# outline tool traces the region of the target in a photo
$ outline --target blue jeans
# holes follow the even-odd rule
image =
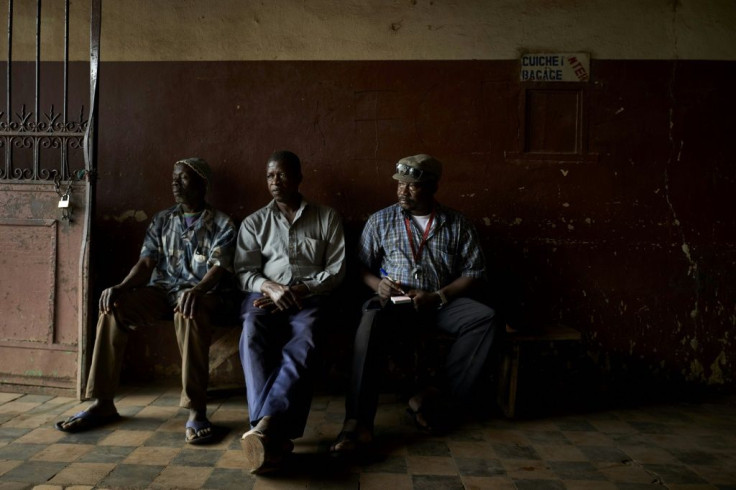
[[[302,300],[302,310],[291,309],[285,312],[272,312],[252,306],[253,301],[263,295],[250,292],[242,303],[241,316],[243,327],[240,343],[240,355],[245,377],[250,423],[253,428],[264,416],[271,416],[275,421],[281,436],[292,439],[302,436],[311,404],[313,389],[312,375],[316,345],[315,338],[322,297],[315,296]]]

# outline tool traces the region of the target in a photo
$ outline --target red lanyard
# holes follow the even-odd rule
[[[422,239],[417,250],[415,246],[411,229],[410,219],[407,217],[405,217],[405,225],[408,237],[414,260],[415,265],[418,265],[418,261],[420,257],[432,226],[435,215],[435,209],[433,209],[428,222],[423,233]]]

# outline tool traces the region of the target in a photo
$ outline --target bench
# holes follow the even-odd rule
[[[121,382],[136,382],[153,379],[164,380],[178,380],[181,375],[181,358],[177,345],[174,325],[172,320],[160,320],[151,328],[144,328],[135,330],[126,348]],[[209,365],[210,380],[208,391],[217,391],[244,388],[244,379],[238,352],[241,327],[237,322],[225,325],[214,326],[209,350],[210,354]]]
[[[239,324],[215,327],[209,351],[209,365],[210,379],[208,391],[213,391],[239,389],[244,389],[245,383],[239,356],[239,344],[242,328]]]
[[[580,342],[582,337],[578,330],[561,324],[551,324],[542,326],[531,330],[519,331],[507,330],[506,340],[500,366],[497,391],[497,402],[506,417],[514,418],[516,410],[517,393],[519,382],[519,369],[522,358],[522,350],[530,345],[543,343],[554,344],[561,342]]]
[[[534,329],[516,332],[507,331],[501,350],[500,364],[497,373],[497,385],[496,402],[507,418],[515,417],[520,366],[522,359],[522,351],[536,345],[577,342],[581,341],[581,333],[577,330],[561,324],[549,324]],[[244,390],[244,380],[238,352],[241,329],[240,325],[232,325],[215,327],[210,348],[210,383],[208,391]],[[153,374],[164,375],[172,375],[180,372],[180,361],[172,321],[161,321],[161,328],[147,329],[135,333],[143,336],[142,342],[130,343],[125,356],[134,359],[140,359],[141,354],[150,356],[150,350],[144,354],[143,349],[152,342],[156,345],[156,373],[148,373],[140,372],[136,374],[145,378]],[[436,343],[427,339],[419,344],[418,351],[436,360],[440,355],[444,344],[451,344],[452,339],[448,338]],[[414,359],[410,364],[399,368],[414,370],[414,376],[418,376],[417,369],[422,363]]]

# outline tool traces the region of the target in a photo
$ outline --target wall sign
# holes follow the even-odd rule
[[[525,82],[534,82],[538,81],[547,82],[589,82],[590,69],[589,54],[585,53],[557,53],[553,54],[535,53],[522,55],[521,60],[520,81]]]

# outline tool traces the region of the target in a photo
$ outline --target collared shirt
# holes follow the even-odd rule
[[[166,290],[169,302],[172,306],[176,304],[179,293],[197,285],[212,267],[219,266],[231,272],[235,241],[235,225],[228,216],[206,204],[203,213],[191,226],[187,227],[181,205],[177,205],[155,214],[147,230],[140,256],[154,259],[157,262],[148,285],[160,287]]]
[[[378,277],[381,268],[405,289],[418,289],[433,291],[445,286],[459,277],[483,278],[485,274],[485,261],[474,226],[465,217],[455,210],[436,204],[434,221],[420,255],[416,264],[407,232],[405,218],[409,218],[409,225],[412,232],[415,251],[419,248],[424,232],[411,217],[410,213],[404,211],[398,203],[374,213],[368,220],[361,236],[358,253],[359,261]],[[420,273],[415,276],[417,269]]]
[[[244,219],[239,230],[234,262],[235,270],[240,288],[246,292],[260,292],[264,281],[270,280],[283,285],[292,285],[302,281],[313,294],[322,294],[331,291],[342,281],[345,273],[345,247],[343,226],[339,215],[330,207],[306,202],[303,198],[292,224],[282,213],[274,200],[264,207]]]

